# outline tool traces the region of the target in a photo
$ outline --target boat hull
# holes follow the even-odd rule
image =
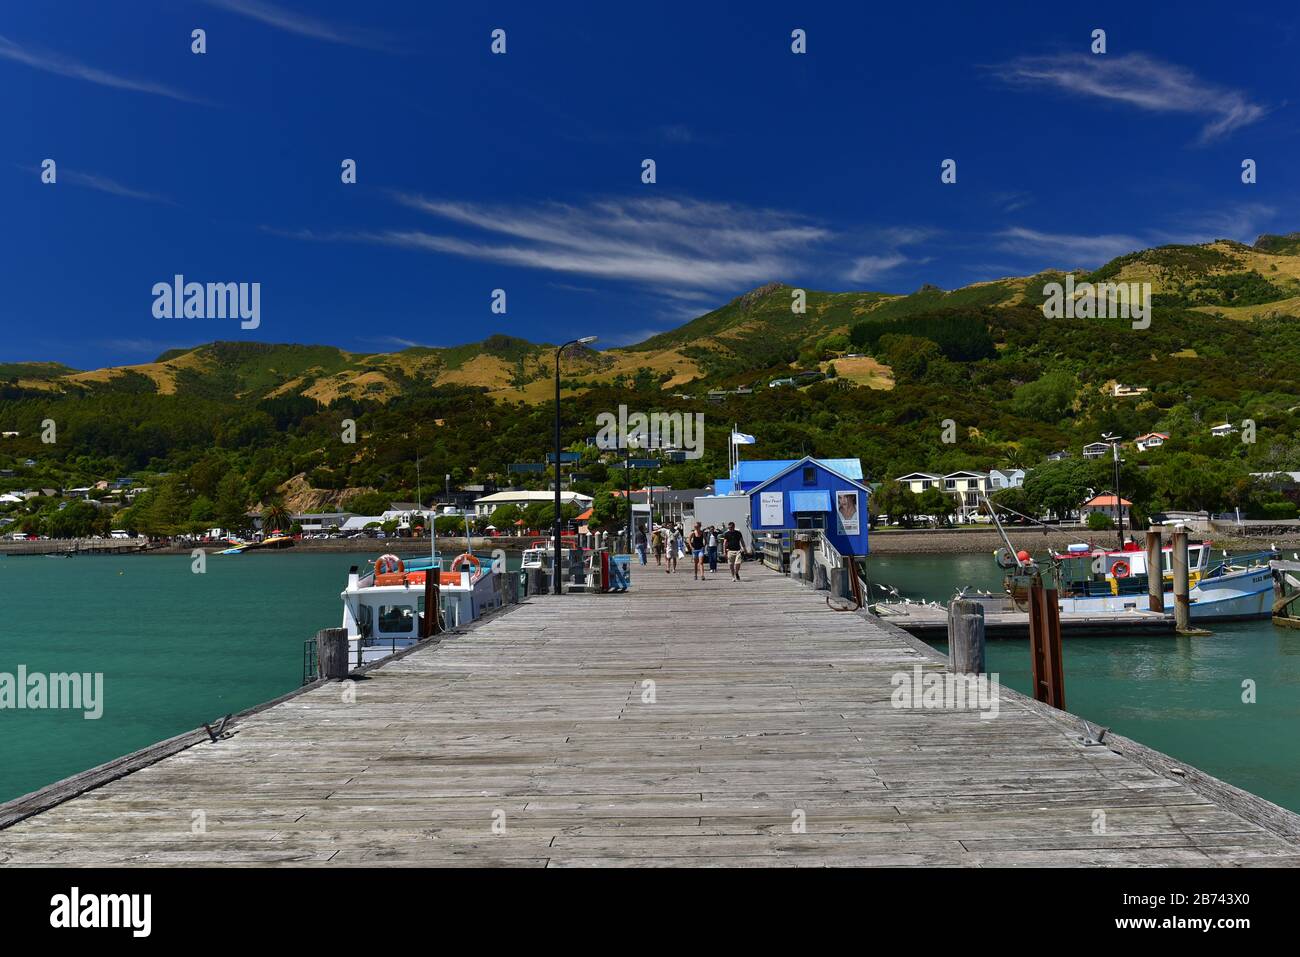
[[[1268,567],[1257,567],[1201,579],[1189,592],[1189,618],[1200,622],[1267,618],[1271,612],[1271,576]],[[1146,595],[1134,595],[1070,597],[1060,599],[1061,612],[1070,614],[1111,613],[1148,609]],[[1165,592],[1165,607],[1167,612],[1173,612],[1172,593]]]

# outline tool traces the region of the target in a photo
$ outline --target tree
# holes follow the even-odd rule
[[[222,477],[218,485],[215,506],[216,519],[222,528],[232,532],[242,530],[248,526],[247,510],[249,501],[249,492],[246,484],[238,473],[231,471]]]
[[[1113,529],[1115,524],[1110,515],[1100,511],[1089,512],[1086,523],[1089,530],[1100,531]]]
[[[267,532],[288,530],[292,522],[291,516],[282,499],[274,498],[263,511],[263,530]]]
[[[518,506],[511,504],[496,506],[489,516],[489,522],[500,531],[513,531],[516,527],[516,523],[523,517],[523,513]]]
[[[1059,421],[1071,410],[1078,385],[1075,377],[1066,372],[1046,373],[1035,381],[1019,386],[1013,394],[1012,407],[1020,415],[1049,423]]]
[[[378,515],[389,509],[391,502],[390,496],[382,492],[375,491],[356,494],[345,500],[343,504],[344,510],[359,515]]]
[[[626,531],[629,509],[628,501],[625,495],[616,496],[608,492],[594,496],[592,508],[592,516],[587,523],[592,527],[613,532]]]

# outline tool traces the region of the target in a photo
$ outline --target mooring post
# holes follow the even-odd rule
[[[1146,561],[1148,581],[1149,605],[1151,611],[1163,614],[1165,610],[1164,600],[1161,535],[1160,527],[1152,526],[1146,531]]]
[[[318,657],[318,677],[324,679],[339,679],[346,678],[348,674],[348,647],[347,630],[341,627],[318,630],[316,637]]]
[[[424,615],[421,625],[421,637],[426,638],[441,633],[440,618],[440,570],[436,568],[431,568],[426,572],[424,594]]]
[[[986,633],[984,607],[980,602],[964,599],[953,599],[949,604],[948,617],[949,669],[955,674],[983,674],[985,670]]]
[[[1172,547],[1171,562],[1173,576],[1174,614],[1176,630],[1180,632],[1190,631],[1189,571],[1188,536],[1184,527],[1180,525],[1175,527],[1171,540]]]
[[[1032,677],[1035,699],[1065,711],[1062,647],[1057,589],[1045,589],[1041,578],[1035,575],[1029,588],[1029,620]]]

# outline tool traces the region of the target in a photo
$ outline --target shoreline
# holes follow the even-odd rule
[[[939,555],[992,553],[1005,544],[995,528],[971,528],[874,531],[868,535],[869,555],[935,554]],[[1084,528],[1075,528],[1044,530],[1040,528],[1018,526],[1008,530],[1008,536],[1015,547],[1035,553],[1046,547],[1063,552],[1070,544],[1090,541],[1101,545],[1114,546],[1116,533],[1112,531],[1094,531]],[[1275,544],[1282,550],[1300,550],[1300,535],[1278,536],[1235,536],[1207,533],[1203,537],[1218,547],[1234,551],[1263,551]],[[1134,537],[1142,543],[1144,531],[1135,536],[1126,532],[1126,537]],[[1192,540],[1202,537],[1191,531]]]
[[[1005,545],[995,528],[968,528],[872,531],[868,539],[869,555],[929,555],[990,554]],[[428,555],[430,539],[345,539],[300,541],[290,548],[253,550],[246,554],[283,554],[306,553],[380,555],[388,552],[401,556]],[[1096,532],[1085,528],[1045,529],[1017,526],[1007,531],[1014,546],[1036,552],[1046,548],[1063,552],[1070,544],[1089,541],[1108,546],[1114,544],[1114,531]],[[79,553],[77,557],[96,554],[109,540],[53,541],[6,543],[0,549],[0,557],[40,557],[47,554]],[[1300,534],[1265,536],[1217,535],[1209,532],[1202,537],[1229,551],[1264,551],[1274,544],[1282,551],[1300,551]],[[98,552],[119,557],[126,555],[188,555],[198,547],[209,555],[219,554],[227,545],[163,545],[152,547],[115,541],[116,550]],[[476,537],[471,538],[473,551],[480,552],[499,548],[511,552],[522,551],[540,536]],[[445,537],[438,539],[440,553],[453,556],[463,550],[463,539]]]

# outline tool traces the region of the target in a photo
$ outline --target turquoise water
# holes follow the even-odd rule
[[[0,673],[70,671],[104,673],[104,715],[87,721],[79,711],[0,711],[0,802],[292,690],[300,684],[304,639],[341,622],[340,594],[349,567],[368,556],[297,552],[209,558],[205,575],[192,574],[188,555],[66,558],[0,557],[0,589],[5,615],[0,634]],[[1300,632],[1253,622],[1213,626],[1213,637],[1067,638],[1064,649],[1067,704],[1072,711],[1292,809],[1300,810]],[[1000,591],[1001,574],[985,555],[876,557],[868,563],[872,581],[892,584],[908,597],[947,600],[957,582]],[[988,662],[1006,684],[1025,692],[1029,687],[1028,645],[1025,640],[990,641]],[[1258,704],[1241,703],[1243,679],[1256,681]]]
[[[1066,637],[1063,649],[1066,702],[1068,710],[1293,810],[1300,811],[1300,630],[1279,628],[1266,620],[1206,625],[1214,633],[1207,637],[1144,636]],[[870,579],[897,587],[902,596],[947,601],[958,582],[1000,593],[1003,574],[985,554],[950,557],[908,556],[871,558],[868,563]],[[1027,639],[997,639],[988,643],[988,669],[999,674],[1003,683],[1027,694],[1032,689]],[[1244,680],[1254,681],[1256,704],[1242,703]]]

